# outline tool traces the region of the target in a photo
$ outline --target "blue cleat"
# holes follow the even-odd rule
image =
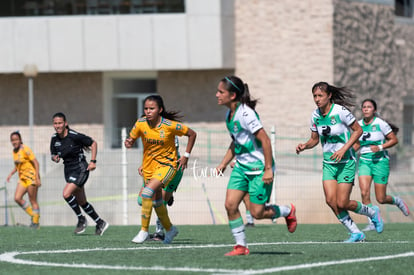
[[[360,233],[351,233],[349,239],[345,240],[344,243],[349,243],[364,242],[365,240],[365,234],[362,232],[358,232]]]
[[[384,224],[382,219],[380,213],[379,207],[375,205],[371,208],[375,211],[375,215],[371,218],[373,223],[374,223],[377,233],[382,233],[383,231]]]

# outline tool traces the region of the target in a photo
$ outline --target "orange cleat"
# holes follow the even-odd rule
[[[296,211],[295,207],[292,203],[291,206],[291,211],[287,217],[285,217],[286,222],[288,229],[288,231],[292,233],[295,232],[297,225],[297,221],[295,213]]]
[[[233,250],[225,254],[225,256],[235,256],[244,255],[248,255],[250,252],[248,248],[240,245],[236,245]]]

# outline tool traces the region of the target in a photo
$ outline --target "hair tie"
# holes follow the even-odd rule
[[[234,87],[240,92],[242,92],[240,88],[237,86],[236,85],[234,82],[227,77],[224,78],[229,82],[230,82],[230,84]]]

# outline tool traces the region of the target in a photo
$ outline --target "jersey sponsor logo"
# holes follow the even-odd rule
[[[363,132],[362,136],[362,140],[365,141],[371,137],[371,134],[368,132]]]
[[[324,136],[328,136],[330,134],[331,130],[332,129],[328,126],[326,125],[321,127],[322,129],[322,135]]]
[[[151,144],[164,145],[164,140],[162,140],[147,138],[145,136],[144,141],[147,143]]]

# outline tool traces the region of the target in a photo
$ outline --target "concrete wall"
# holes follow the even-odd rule
[[[70,123],[102,123],[103,104],[102,103],[102,80],[101,73],[44,73],[38,75],[34,80],[34,125],[50,125],[52,120],[52,115],[59,111],[66,113]],[[0,74],[0,125],[28,125],[28,79],[21,73],[19,74]]]
[[[228,8],[233,1],[224,4],[219,0],[202,1],[196,0],[186,0],[186,13],[178,14],[103,15],[88,16],[13,17],[0,19],[0,38],[2,42],[0,46],[0,72],[6,73],[21,72],[25,64],[35,63],[41,72],[93,71],[114,70],[148,70],[171,69],[203,69],[230,68],[234,66],[234,57],[227,55],[230,51],[225,47],[232,47],[232,37],[224,34],[232,33],[232,24],[223,24],[223,17],[227,17],[231,22],[233,10]]]
[[[309,133],[309,127],[302,127],[309,124],[312,111],[315,107],[311,93],[311,87],[315,82],[324,80],[329,82],[333,81],[333,5],[331,0],[280,1],[266,0],[236,0],[235,7],[235,18],[236,38],[235,42],[236,60],[236,74],[242,78],[249,86],[251,94],[255,97],[260,99],[257,109],[264,124],[276,124],[276,128],[280,127],[293,133],[300,131],[307,137]]]
[[[365,98],[373,98],[377,101],[378,109],[382,116],[398,125],[402,126],[403,98],[408,95],[414,95],[413,81],[414,67],[414,24],[400,24],[394,14],[394,6],[381,4],[338,1],[335,2],[334,25],[334,69],[335,83],[340,86],[347,86],[355,90],[357,106],[355,112],[360,118],[360,103]]]

